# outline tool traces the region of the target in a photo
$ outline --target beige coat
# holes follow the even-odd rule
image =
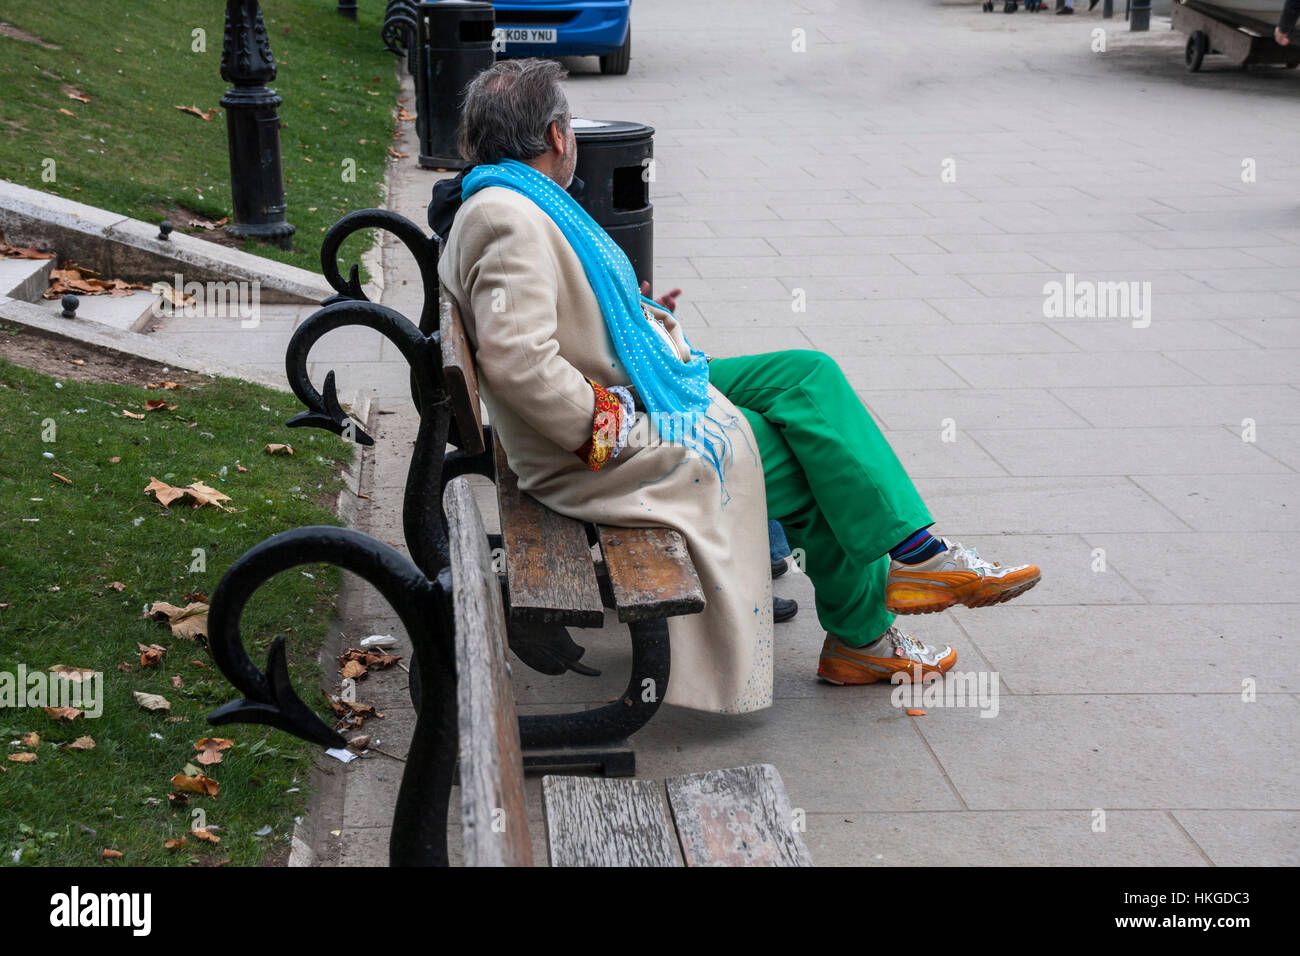
[[[602,385],[630,385],[578,256],[549,216],[526,197],[503,187],[487,187],[470,197],[458,212],[438,269],[442,282],[459,307],[476,357],[483,400],[522,489],[560,514],[610,525],[672,527],[684,535],[707,599],[704,612],[669,619],[672,660],[666,703],[717,712],[747,712],[771,705],[773,652],[772,596],[763,473],[752,431],[740,411],[710,385],[710,416],[724,424],[734,452],[725,467],[726,503],[713,466],[679,444],[660,441],[638,412],[639,425],[618,457],[594,473],[573,452],[591,437],[595,396],[585,376]],[[685,361],[689,348],[672,313],[651,310]]]

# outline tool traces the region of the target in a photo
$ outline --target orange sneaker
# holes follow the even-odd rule
[[[941,611],[960,603],[968,607],[982,607],[1007,601],[1024,593],[1036,585],[1041,577],[1040,569],[1033,565],[1005,567],[981,559],[976,549],[942,539],[948,549],[919,564],[905,564],[891,560],[886,592],[886,609],[895,614],[921,614]]]
[[[922,676],[945,673],[957,660],[957,652],[949,646],[926,645],[892,625],[878,640],[864,647],[853,647],[828,632],[821,654],[817,674],[824,680],[835,685],[862,685],[890,679],[898,672],[913,675],[919,670]]]

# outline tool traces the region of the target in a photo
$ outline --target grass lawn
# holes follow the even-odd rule
[[[352,447],[326,432],[288,431],[282,423],[299,409],[293,396],[250,384],[184,373],[179,389],[164,391],[53,378],[0,361],[0,672],[43,671],[57,664],[103,671],[103,716],[56,722],[41,708],[0,707],[0,864],[105,865],[255,864],[284,858],[295,815],[303,811],[314,747],[270,728],[246,725],[211,728],[204,719],[213,708],[239,696],[213,667],[203,642],[174,636],[165,624],[141,619],[144,606],[160,600],[184,607],[192,593],[210,596],[227,567],[250,546],[279,531],[311,524],[340,524],[329,509],[341,485],[338,463],[351,459]],[[333,617],[340,576],[334,567],[306,566],[283,573],[255,594],[243,617],[244,645],[260,667],[275,633],[288,635],[294,684],[307,704],[328,715],[318,692],[317,654]],[[217,796],[190,795],[187,807],[170,806],[171,778],[196,760],[195,743],[207,735],[234,741],[221,763],[201,769],[221,785]],[[230,496],[229,512],[175,502],[168,510],[143,491],[153,477],[179,487],[200,480]],[[187,848],[168,852],[163,842],[187,835],[194,825],[218,826],[219,845],[189,837]],[[164,695],[171,712],[150,713],[137,705],[133,691]],[[138,644],[167,648],[157,666],[142,667]],[[266,443],[292,443],[293,457],[266,454]],[[144,402],[159,397],[178,408],[145,412]],[[94,749],[76,750],[63,746],[85,735],[94,738]],[[35,762],[10,761],[18,753],[35,753]],[[105,848],[123,853],[121,860],[104,861]],[[196,549],[202,549],[205,567],[196,571]],[[41,738],[35,747],[21,739],[33,732]]]
[[[212,0],[124,0],[92,4],[79,0],[0,0],[0,19],[31,36],[23,40],[0,28],[0,178],[152,223],[170,215],[177,229],[188,231],[189,212],[213,221],[232,215],[226,117],[217,103],[231,85],[220,76],[225,4]],[[279,70],[271,86],[283,97],[281,142],[289,221],[297,227],[293,252],[249,241],[246,250],[318,272],[321,234],[343,213],[378,204],[395,122],[393,108],[397,91],[393,55],[383,50],[380,35],[384,4],[362,3],[357,23],[337,15],[335,0],[262,0],[268,36]],[[177,109],[177,105],[219,111],[209,122]],[[344,181],[345,160],[355,162],[355,182]],[[354,257],[364,239],[355,236],[345,248]]]

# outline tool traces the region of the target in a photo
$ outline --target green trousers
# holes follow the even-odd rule
[[[782,522],[792,547],[803,553],[803,567],[815,587],[817,614],[822,627],[853,645],[864,646],[879,637],[895,618],[885,607],[885,589],[889,563],[888,552],[912,533],[934,522],[900,462],[833,358],[816,351],[792,350],[741,357],[713,359],[709,365],[710,382],[744,413],[754,432],[764,471],[769,516]]]

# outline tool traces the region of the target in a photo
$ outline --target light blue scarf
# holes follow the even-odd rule
[[[615,350],[635,388],[642,408],[665,442],[679,442],[708,460],[721,479],[724,462],[731,445],[720,424],[708,415],[708,365],[704,353],[690,346],[691,361],[683,363],[675,350],[652,328],[642,310],[643,302],[659,308],[658,304],[641,296],[634,270],[625,253],[573,198],[551,178],[521,162],[507,158],[500,163],[475,166],[463,178],[462,198],[466,200],[474,193],[489,186],[502,186],[524,195],[550,216],[577,254],[599,304]]]

